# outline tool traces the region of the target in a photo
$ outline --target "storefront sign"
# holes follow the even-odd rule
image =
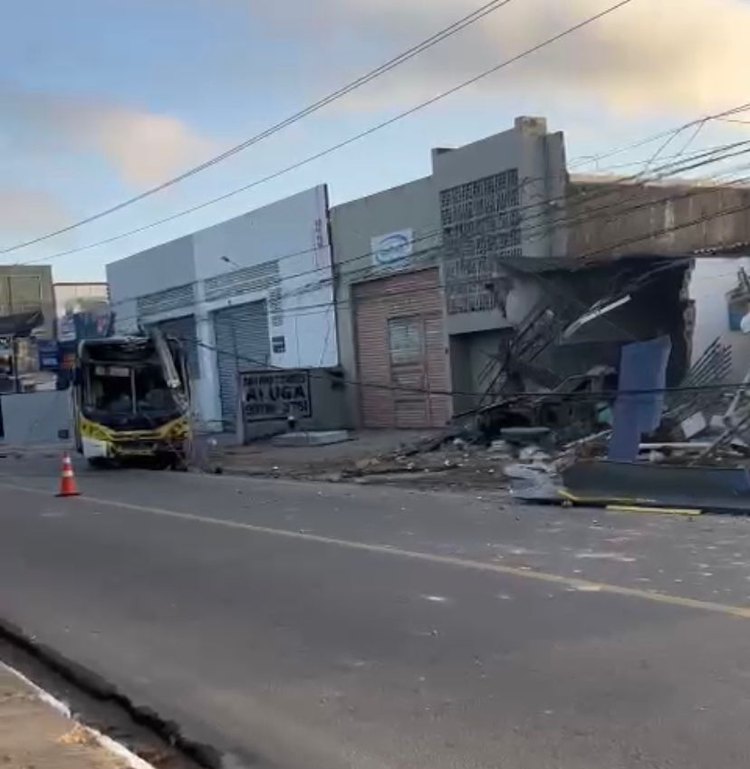
[[[312,417],[312,407],[310,395],[310,373],[306,370],[265,370],[240,373],[240,384],[244,417],[247,422],[285,419],[290,415],[298,419]]]
[[[371,239],[371,247],[373,264],[377,266],[394,266],[406,261],[413,253],[413,230],[408,229],[377,237]]]
[[[71,342],[83,340],[104,338],[112,335],[114,323],[114,317],[108,306],[103,305],[95,310],[78,312],[66,315],[58,318],[58,330],[57,337],[60,342]]]
[[[74,315],[66,315],[58,318],[58,340],[61,342],[76,342],[76,327]]]
[[[37,346],[39,365],[39,370],[44,371],[55,371],[59,370],[60,366],[59,346],[56,340],[37,340]]]

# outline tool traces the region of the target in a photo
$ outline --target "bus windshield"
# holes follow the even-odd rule
[[[174,412],[178,407],[166,383],[160,367],[154,364],[132,366],[110,365],[95,365],[88,367],[85,404],[94,410],[118,414],[157,414]]]

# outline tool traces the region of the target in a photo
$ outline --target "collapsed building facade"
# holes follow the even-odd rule
[[[731,375],[742,377],[750,361],[750,336],[743,335],[738,324],[750,311],[750,295],[739,271],[750,235],[750,188],[668,181],[664,167],[653,167],[652,181],[570,175],[562,132],[549,132],[544,118],[518,117],[511,129],[461,147],[432,149],[430,175],[332,208],[324,185],[107,266],[118,334],[155,324],[185,342],[199,421],[213,429],[257,435],[285,427],[287,410],[307,428],[439,428],[464,415],[477,414],[512,393],[563,391],[616,384],[621,347],[630,342],[666,335],[672,345],[666,383],[679,383],[713,340],[722,338],[732,354]],[[290,381],[284,377],[304,378],[304,396],[279,403],[270,396]],[[259,371],[272,385],[260,403],[247,404],[245,396],[260,391]]]
[[[331,221],[340,357],[347,378],[350,409],[360,427],[437,427],[460,415],[475,413],[507,393],[572,387],[585,374],[617,373],[621,348],[627,343],[666,334],[672,343],[666,383],[671,387],[684,379],[691,365],[718,336],[734,349],[734,371],[743,372],[750,363],[750,348],[734,320],[746,300],[738,273],[745,246],[750,240],[750,188],[659,179],[649,182],[568,174],[563,134],[548,132],[544,118],[517,118],[513,129],[462,147],[432,150],[432,175],[331,209]]]

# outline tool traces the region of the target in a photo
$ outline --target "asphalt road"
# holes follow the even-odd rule
[[[707,768],[748,766],[750,756],[750,654],[750,520],[715,517],[694,519],[515,506],[486,495],[433,494],[395,489],[132,471],[78,473],[83,498],[55,499],[55,463],[0,459],[0,616],[100,674],[135,700],[178,722],[189,736],[212,744],[227,754],[228,765],[312,769],[487,769]]]

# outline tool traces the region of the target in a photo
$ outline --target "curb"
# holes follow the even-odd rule
[[[136,755],[125,746],[100,732],[79,722],[74,716],[68,705],[40,687],[19,671],[5,663],[0,662],[0,667],[12,674],[32,690],[42,702],[69,720],[78,728],[82,730],[93,739],[95,743],[111,754],[125,761],[129,769],[156,769],[153,765]]]

